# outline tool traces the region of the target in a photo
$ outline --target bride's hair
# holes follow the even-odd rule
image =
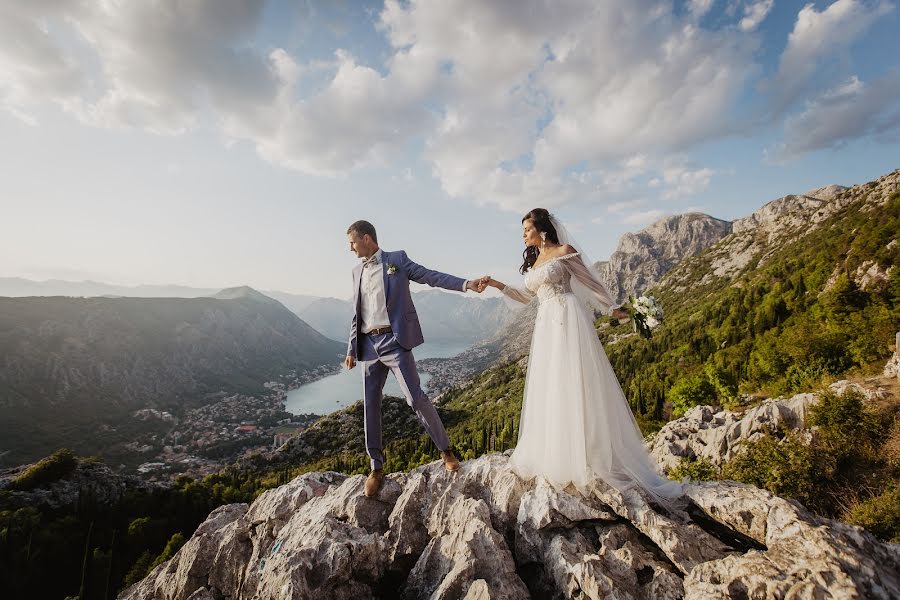
[[[551,221],[551,214],[545,208],[535,208],[527,213],[522,219],[522,224],[527,220],[531,220],[534,227],[538,232],[546,233],[546,239],[552,243],[559,244],[558,234]],[[525,274],[535,263],[539,253],[539,249],[533,246],[527,246],[523,253],[524,262],[520,268],[520,273]]]

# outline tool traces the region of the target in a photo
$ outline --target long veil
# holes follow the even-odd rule
[[[574,237],[564,224],[551,214],[550,221],[557,233],[559,243],[564,245],[568,244],[575,248],[578,252],[593,279],[602,284],[603,280],[600,273],[595,264],[586,254],[583,247]],[[602,312],[604,307],[599,302],[596,296],[583,284],[575,278],[572,278],[570,282],[573,293],[589,308],[594,312]]]

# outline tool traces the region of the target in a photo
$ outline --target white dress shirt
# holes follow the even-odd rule
[[[363,261],[364,265],[361,276],[360,293],[360,331],[365,334],[375,329],[391,326],[387,312],[383,270],[383,251],[379,248],[373,256]],[[469,280],[465,280],[461,292],[466,292]]]
[[[387,312],[383,273],[382,249],[380,249],[369,259],[365,260],[361,276],[360,303],[361,332],[368,333],[374,329],[391,326]]]

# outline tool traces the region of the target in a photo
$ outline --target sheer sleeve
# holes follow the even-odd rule
[[[598,308],[604,315],[611,316],[612,311],[617,307],[614,300],[604,285],[598,278],[596,272],[588,268],[577,251],[570,254],[560,257],[560,261],[566,268],[573,278],[571,283],[576,294],[593,307]]]
[[[520,288],[508,285],[505,285],[502,291],[505,298],[509,299],[522,304],[529,304],[536,294],[526,287]],[[508,301],[507,304],[511,304]]]

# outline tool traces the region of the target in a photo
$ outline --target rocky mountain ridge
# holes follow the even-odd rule
[[[860,528],[814,516],[800,505],[755,488],[731,482],[686,483],[684,502],[667,508],[650,503],[634,489],[623,494],[596,480],[588,489],[556,489],[540,479],[524,482],[510,471],[506,455],[494,454],[464,462],[458,474],[447,474],[439,462],[388,476],[378,498],[363,497],[364,476],[310,472],[267,492],[251,504],[230,504],[214,510],[175,556],[119,595],[119,599],[308,598],[428,597],[434,599],[601,597],[624,598],[800,597],[892,598],[900,595],[900,545],[882,543]]]
[[[742,444],[754,441],[765,435],[770,427],[784,427],[790,429],[800,429],[806,426],[809,407],[818,401],[818,395],[809,391],[786,398],[782,397],[767,399],[745,411],[716,410],[713,406],[704,405],[693,407],[682,416],[665,424],[648,445],[648,449],[655,460],[666,471],[678,466],[683,459],[704,459],[718,467],[735,456]],[[885,398],[888,392],[880,387],[868,388],[846,380],[840,380],[827,387],[839,396],[848,390],[857,391],[869,401]]]
[[[635,296],[650,288],[664,275],[684,259],[696,255],[717,243],[732,231],[732,223],[700,213],[685,213],[660,219],[640,231],[623,235],[609,260],[595,263],[608,290],[618,303],[624,302],[629,295]]]
[[[684,262],[666,276],[666,284],[677,290],[686,288],[690,285],[706,285],[718,279],[732,280],[748,269],[764,265],[783,243],[801,238],[818,229],[822,223],[848,206],[859,203],[865,211],[873,213],[887,202],[900,186],[900,168],[871,182],[850,187],[831,185],[799,195],[788,195],[768,203],[747,217],[734,221],[732,233],[724,238],[698,260]],[[701,278],[694,277],[697,270],[703,273]],[[857,279],[862,279],[865,273],[857,273]]]

